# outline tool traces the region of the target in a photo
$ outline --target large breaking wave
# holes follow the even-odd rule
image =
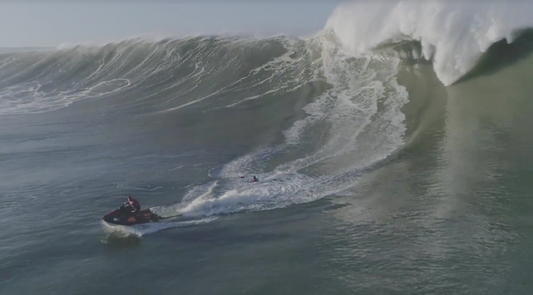
[[[266,210],[314,200],[348,189],[356,183],[361,171],[384,159],[403,143],[402,136],[405,130],[401,108],[408,100],[406,90],[395,81],[399,60],[393,56],[370,56],[355,58],[343,52],[335,35],[325,31],[310,39],[294,39],[282,36],[263,39],[246,39],[222,37],[197,37],[175,40],[170,39],[153,42],[133,40],[93,47],[81,46],[49,52],[8,54],[2,57],[0,70],[1,96],[0,111],[5,115],[38,113],[59,110],[77,101],[106,100],[105,106],[121,109],[128,113],[139,112],[156,116],[182,112],[215,112],[220,109],[241,108],[254,101],[273,102],[294,97],[308,102],[302,105],[304,115],[282,131],[283,142],[269,147],[262,147],[251,153],[235,159],[210,174],[216,181],[190,189],[183,202],[172,208],[189,215],[212,215],[250,210]],[[262,182],[252,187],[239,180],[238,175],[256,173]],[[278,160],[287,155],[294,155],[288,159]],[[316,136],[317,130],[322,130],[320,138]]]
[[[250,210],[266,210],[315,200],[347,190],[356,184],[360,175],[402,147],[406,130],[402,109],[409,101],[407,90],[396,82],[405,52],[397,55],[396,47],[404,42],[420,42],[420,50],[409,53],[411,57],[432,60],[437,77],[447,86],[470,71],[489,47],[503,39],[512,42],[520,30],[529,26],[530,4],[511,5],[433,2],[402,1],[377,3],[359,2],[341,5],[331,17],[323,31],[308,39],[295,39],[282,36],[260,39],[205,36],[177,39],[167,39],[154,42],[137,39],[97,46],[79,46],[47,52],[11,53],[0,56],[0,115],[15,115],[48,112],[62,109],[78,101],[105,100],[114,101],[113,107],[155,115],[186,111],[205,113],[230,108],[240,108],[254,101],[272,102],[296,95],[308,95],[302,108],[304,115],[282,131],[283,141],[270,146],[262,146],[210,172],[215,181],[191,188],[181,203],[171,207],[157,208],[158,212],[172,209],[191,216],[215,215]],[[242,174],[257,174],[262,183],[251,186],[238,178]]]
[[[411,58],[432,60],[437,77],[446,85],[450,85],[469,72],[492,45],[502,40],[513,42],[524,29],[533,27],[533,4],[527,2],[505,3],[500,2],[414,1],[384,1],[378,2],[358,1],[339,5],[322,31],[309,40],[298,40],[282,37],[261,39],[221,37],[198,37],[175,40],[147,41],[137,39],[97,46],[79,46],[48,52],[15,53],[0,55],[0,114],[18,114],[44,112],[61,108],[81,99],[105,97],[111,95],[143,93],[142,99],[135,95],[137,101],[164,96],[169,100],[179,97],[182,104],[173,105],[177,109],[201,102],[215,95],[240,90],[257,90],[267,82],[272,89],[259,91],[246,99],[254,99],[266,93],[298,87],[302,80],[328,80],[327,73],[317,76],[331,57],[324,57],[322,51],[337,46],[337,53],[357,57],[376,55],[375,50],[387,45],[396,45],[412,41],[420,42],[418,47],[407,53]],[[286,77],[299,77],[299,81]]]
[[[489,48],[494,43],[504,39],[509,43],[513,42],[520,34],[522,29],[533,27],[533,3],[524,1],[516,2],[492,1],[488,2],[476,1],[453,1],[437,0],[427,1],[409,0],[407,1],[383,1],[379,2],[361,1],[343,4],[338,7],[328,22],[326,27],[334,31],[348,51],[355,56],[360,56],[385,43],[396,43],[404,41],[416,40],[421,43],[422,55],[425,59],[433,61],[435,71],[440,80],[446,85],[452,84],[473,68],[479,59]]]

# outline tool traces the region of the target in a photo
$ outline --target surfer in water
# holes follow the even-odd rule
[[[257,182],[259,182],[258,178],[255,176],[253,176],[251,180],[252,183]],[[240,175],[242,176],[238,176],[242,179],[246,178],[245,177],[245,176]]]

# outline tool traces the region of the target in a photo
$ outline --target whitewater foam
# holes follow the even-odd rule
[[[440,80],[446,85],[452,84],[474,67],[479,58],[494,43],[504,39],[512,43],[521,29],[533,27],[533,3],[527,2],[520,2],[512,3],[491,1],[487,2],[433,0],[429,1],[408,0],[406,1],[386,1],[376,2],[362,1],[340,4],[327,22],[326,29],[334,31],[347,51],[354,56],[363,56],[384,43],[394,43],[407,40],[415,40],[420,42],[422,46],[422,54],[425,59],[433,61],[435,71]]]
[[[336,42],[335,36],[326,33],[309,42],[320,42],[321,54],[320,59],[321,63],[320,74],[332,87],[303,108],[307,116],[297,121],[283,132],[285,139],[285,143],[272,147],[260,147],[250,153],[237,158],[220,168],[212,169],[209,175],[218,179],[210,183],[192,188],[181,202],[172,209],[187,216],[210,216],[240,212],[269,210],[312,201],[341,192],[355,185],[362,172],[388,156],[403,144],[404,124],[405,117],[400,108],[409,101],[406,89],[397,84],[396,77],[400,60],[393,57],[368,56],[357,59],[343,53]],[[275,166],[270,165],[279,155],[294,154],[314,140],[318,124],[325,124],[327,127],[319,148],[310,153],[305,153],[295,159],[282,162]],[[291,55],[286,54],[255,70],[256,74],[265,68],[274,69],[273,75],[291,68],[295,60]],[[240,175],[258,175],[259,183],[250,184],[248,179],[242,179]],[[313,76],[300,75],[293,79],[303,83],[309,81]]]

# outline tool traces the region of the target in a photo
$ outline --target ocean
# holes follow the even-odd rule
[[[0,294],[390,294],[533,294],[533,256],[533,153],[533,34],[533,4],[400,1],[377,3],[356,2],[340,5],[320,32],[304,39],[281,35],[264,38],[207,35],[155,40],[131,39],[100,45],[79,45],[47,50],[5,50],[0,56],[0,213],[4,224],[0,229]],[[111,231],[101,223],[101,216],[121,205],[129,194],[161,216],[182,215],[177,218]],[[249,183],[254,174],[260,183]]]

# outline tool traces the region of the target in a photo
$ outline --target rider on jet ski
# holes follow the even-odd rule
[[[124,210],[129,213],[128,216],[129,214],[128,220],[133,217],[133,221],[131,222],[135,222],[136,217],[135,216],[141,209],[140,203],[135,199],[130,196],[128,196],[126,201],[123,206]]]

